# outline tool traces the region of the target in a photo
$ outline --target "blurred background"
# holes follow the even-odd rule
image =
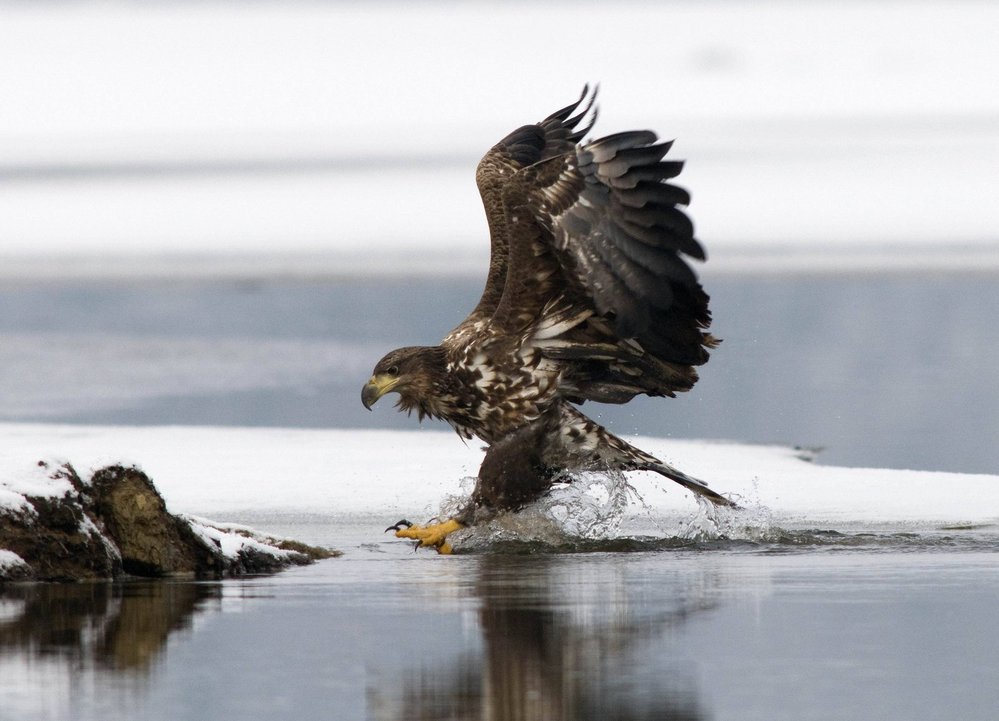
[[[676,401],[646,400],[620,408],[586,407],[620,433],[770,442],[826,448],[819,460],[849,465],[996,472],[999,467],[999,384],[994,375],[999,307],[999,48],[999,6],[989,2],[796,2],[727,0],[653,3],[529,2],[0,2],[0,420],[7,422],[252,425],[415,428],[416,423],[381,406],[367,414],[357,396],[375,361],[392,346],[435,342],[476,303],[489,245],[473,175],[478,157],[508,131],[574,101],[585,83],[600,83],[598,134],[647,127],[677,141],[671,155],[688,161],[680,180],[693,194],[691,213],[710,260],[698,271],[712,296],[717,334],[725,339],[693,392]]]

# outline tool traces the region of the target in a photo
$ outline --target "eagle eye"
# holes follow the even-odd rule
[[[387,371],[388,375],[395,377],[399,375],[399,367],[396,365],[392,365]]]

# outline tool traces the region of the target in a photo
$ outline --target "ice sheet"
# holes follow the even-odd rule
[[[476,473],[483,452],[474,444],[466,445],[452,433],[424,430],[413,432],[192,427],[114,427],[31,424],[0,424],[0,488],[16,493],[38,492],[37,460],[56,457],[69,460],[81,475],[113,462],[139,465],[153,480],[171,511],[200,515],[224,521],[242,514],[261,516],[289,513],[326,515],[334,519],[434,515],[445,498],[467,492],[467,479]],[[999,523],[999,476],[884,469],[829,467],[805,460],[807,453],[786,447],[638,437],[631,441],[751,508],[756,519],[763,513],[780,523],[917,527]],[[669,518],[696,517],[698,505],[690,493],[652,474],[628,474],[645,506],[635,511]]]

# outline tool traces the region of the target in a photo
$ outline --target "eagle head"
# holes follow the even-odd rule
[[[439,346],[431,347],[401,347],[388,353],[375,365],[372,376],[362,389],[361,397],[362,403],[369,410],[385,393],[396,392],[401,396],[396,406],[405,411],[418,410],[421,420],[424,415],[435,415],[436,399],[446,380],[446,362],[444,349]]]

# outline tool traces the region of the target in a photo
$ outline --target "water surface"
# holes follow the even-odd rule
[[[359,390],[377,359],[393,346],[435,343],[472,308],[482,288],[479,279],[401,278],[119,283],[82,282],[10,283],[0,286],[0,419],[90,423],[412,428],[414,421],[381,405],[369,414],[359,403]],[[999,355],[999,281],[992,274],[890,273],[777,276],[723,275],[712,277],[706,270],[705,285],[712,294],[716,333],[724,339],[694,390],[675,399],[640,399],[621,407],[588,404],[585,410],[624,434],[755,441],[824,448],[818,461],[830,464],[995,473],[999,465],[999,389],[993,359]]]
[[[999,539],[994,528],[885,528],[751,529],[736,538],[633,538],[612,543],[486,544],[477,554],[446,558],[413,549],[380,533],[394,518],[335,518],[318,509],[316,517],[247,516],[222,518],[341,549],[345,556],[271,577],[229,581],[7,586],[0,590],[0,721],[238,718],[242,719],[790,719],[993,719],[999,700],[995,599],[999,597]],[[380,405],[370,414],[359,403],[359,390],[376,359],[392,346],[436,342],[475,303],[479,280],[316,279],[131,283],[30,281],[0,285],[0,418],[9,421],[329,427],[413,427],[415,421]],[[995,473],[999,461],[999,391],[993,363],[999,352],[999,283],[990,275],[928,273],[707,278],[718,332],[724,339],[694,391],[676,400],[646,400],[620,408],[586,407],[619,432],[823,446],[820,462]]]
[[[7,587],[0,602],[0,718],[5,719],[340,719],[830,719],[991,719],[999,702],[998,626],[993,622],[999,579],[994,537],[981,547],[967,539],[947,548],[912,535],[910,550],[880,548],[877,538],[815,545],[761,542],[691,544],[666,550],[564,553],[491,553],[460,557],[436,557],[355,529],[346,534],[362,540],[342,557],[274,577],[212,583],[179,582]]]

